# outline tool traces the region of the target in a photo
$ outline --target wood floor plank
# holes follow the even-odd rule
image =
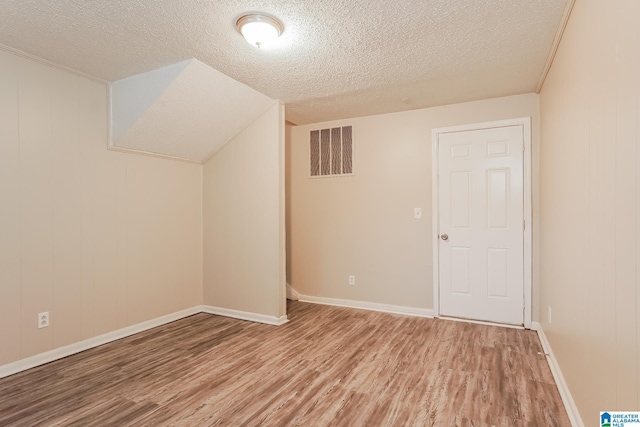
[[[450,427],[455,426],[569,426],[569,421],[536,334],[529,331],[294,302],[288,302],[289,324],[277,327],[204,314],[196,315],[0,380],[0,425],[5,426],[408,426]]]

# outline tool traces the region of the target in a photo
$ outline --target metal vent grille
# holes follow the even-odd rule
[[[352,126],[344,126],[335,128],[316,130],[310,131],[310,177],[332,176],[349,175],[353,173],[352,160],[353,147],[352,146]]]

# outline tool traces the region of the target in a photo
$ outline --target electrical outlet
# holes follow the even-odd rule
[[[348,281],[349,285],[355,285],[355,276],[353,275],[349,275]]]
[[[43,312],[38,314],[38,328],[44,328],[49,326],[49,312]]]
[[[548,306],[548,323],[551,324],[552,322],[552,310],[551,306]]]

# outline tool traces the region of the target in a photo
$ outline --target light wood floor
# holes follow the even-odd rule
[[[289,324],[277,327],[200,314],[0,380],[0,426],[49,426],[56,425],[93,426],[295,426],[570,426],[553,379],[535,332],[440,320],[427,319],[294,302],[288,303]]]

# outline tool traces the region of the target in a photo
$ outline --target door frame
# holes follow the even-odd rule
[[[440,317],[439,288],[439,206],[439,135],[447,133],[495,128],[499,127],[518,126],[523,126],[524,152],[523,161],[524,211],[523,252],[524,258],[523,262],[524,306],[523,320],[525,328],[531,329],[532,325],[532,196],[531,117],[520,118],[455,126],[432,129],[432,230],[433,252],[433,295],[434,317]]]

